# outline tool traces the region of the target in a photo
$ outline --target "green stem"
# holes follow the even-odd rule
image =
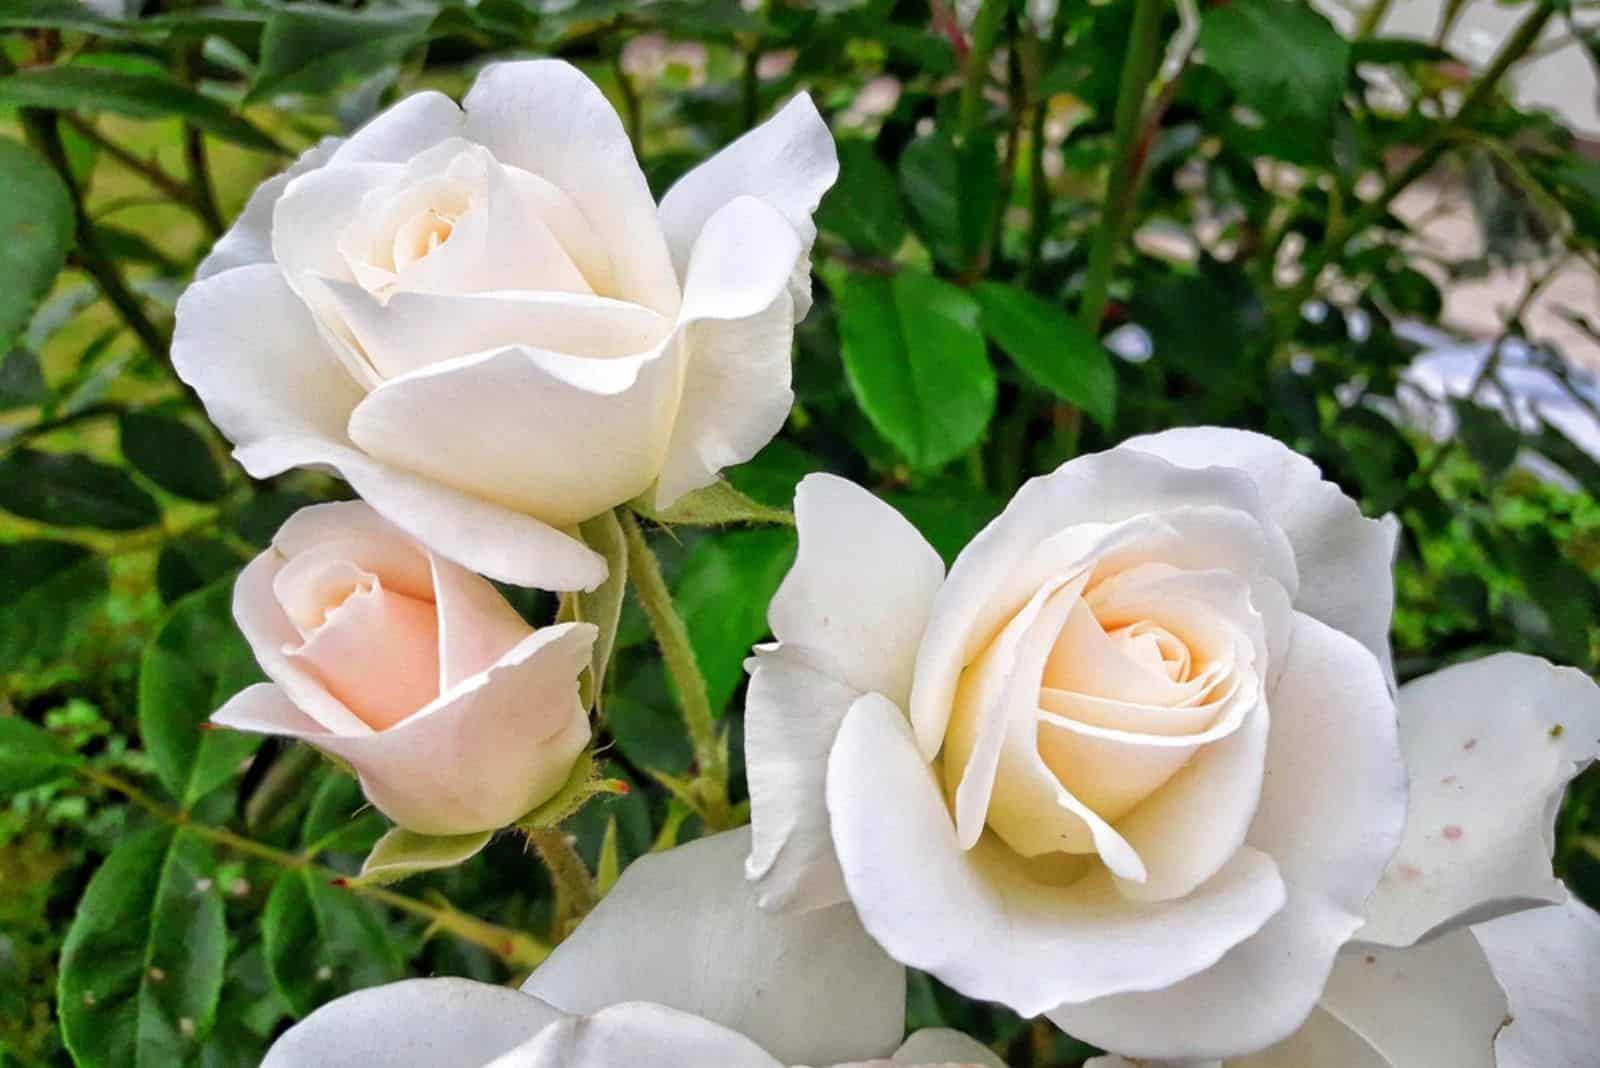
[[[1100,227],[1092,243],[1079,321],[1096,333],[1105,310],[1114,260],[1135,200],[1138,136],[1146,93],[1155,73],[1160,50],[1160,30],[1165,0],[1137,0],[1120,82],[1114,119],[1112,167],[1108,178]]]
[[[78,260],[141,343],[160,361],[166,362],[171,338],[156,326],[117,269],[113,258],[104,251],[96,229],[85,208],[83,194],[72,174],[55,115],[26,108],[22,113],[22,120],[32,139],[58,173],[70,192],[75,219]]]
[[[1354,40],[1362,40],[1370,37],[1376,32],[1387,15],[1392,4],[1392,0],[1374,0],[1367,7],[1356,25],[1352,36]]]
[[[959,112],[959,132],[964,143],[976,134],[983,121],[983,93],[987,80],[989,63],[999,38],[1006,14],[1010,7],[1010,0],[983,0],[974,22],[971,45],[967,56]]]
[[[523,831],[551,876],[556,898],[556,917],[552,936],[558,941],[596,905],[597,898],[593,880],[582,858],[577,852],[572,839],[563,831],[554,827],[528,827]]]
[[[218,207],[205,146],[204,132],[196,126],[186,122],[183,128],[183,141],[189,180],[190,200],[203,224],[214,239],[220,237],[226,229]],[[193,74],[200,47],[198,42],[181,48],[178,57],[178,73],[181,79],[192,86],[195,80]]]
[[[76,771],[89,782],[120,794],[161,822],[184,829],[212,843],[236,853],[256,858],[284,869],[308,871],[365,898],[424,919],[433,927],[494,953],[511,966],[532,968],[548,957],[551,947],[524,933],[492,924],[449,907],[440,907],[378,887],[347,883],[345,874],[312,862],[308,856],[295,854],[249,839],[217,826],[192,821],[186,813],[175,810],[113,773],[82,765]]]
[[[726,786],[728,773],[725,754],[710,705],[706,684],[696,659],[685,625],[676,610],[658,563],[635,516],[626,509],[617,509],[627,546],[629,581],[650,624],[662,653],[665,665],[677,694],[700,774],[711,782],[720,795],[718,806],[726,808]]]
[[[1416,157],[1387,181],[1376,197],[1346,217],[1341,226],[1330,227],[1321,246],[1307,255],[1301,278],[1289,293],[1282,310],[1282,324],[1292,329],[1301,305],[1313,295],[1322,270],[1334,256],[1339,255],[1348,241],[1378,221],[1396,197],[1418,179],[1430,172],[1453,142],[1457,129],[1490,100],[1498,84],[1509,70],[1537,41],[1546,24],[1555,12],[1554,0],[1540,0],[1539,5],[1523,19],[1470,90],[1453,117],[1436,125]]]

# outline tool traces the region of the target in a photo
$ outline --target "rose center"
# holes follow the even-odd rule
[[[453,212],[431,207],[408,220],[397,229],[393,242],[393,262],[396,270],[403,270],[410,265],[427,257],[450,239],[459,216]]]

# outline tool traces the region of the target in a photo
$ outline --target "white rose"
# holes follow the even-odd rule
[[[769,1068],[790,1064],[857,1066],[865,1059],[892,1055],[889,1065],[954,1064],[996,1068],[1001,1063],[978,1043],[950,1031],[921,1031],[904,1043],[905,973],[874,945],[847,904],[796,916],[771,916],[758,909],[739,869],[749,846],[749,831],[743,828],[635,861],[603,901],[530,977],[521,992],[460,979],[413,980],[353,993],[319,1009],[282,1036],[268,1054],[263,1068],[612,1068],[624,1065]]]
[[[1050,1018],[1079,1038],[1138,1056],[1217,1056],[1261,1048],[1294,1030],[1315,1005],[1338,950],[1362,923],[1362,907],[1400,841],[1407,790],[1386,666],[1395,524],[1369,520],[1306,459],[1261,435],[1201,427],[1138,439],[1029,482],[945,573],[939,557],[901,517],[862,489],[826,475],[807,478],[796,495],[800,555],[769,609],[777,644],[757,650],[747,703],[746,748],[754,837],[747,868],[768,907],[805,908],[850,899],[868,930],[896,960],[931,973],[963,994]]]
[[[831,134],[806,95],[690,173],[655,205],[618,117],[596,86],[567,63],[535,61],[491,65],[459,106],[435,91],[407,97],[345,141],[323,143],[259,189],[178,304],[173,360],[251,474],[263,478],[300,465],[335,469],[384,516],[451,559],[494,579],[554,589],[592,588],[604,577],[604,562],[563,530],[651,489],[660,508],[757,452],[780,428],[791,406],[789,358],[794,324],[808,309],[812,212],[838,172]]]
[[[354,769],[369,800],[398,825],[421,834],[448,835],[499,829],[527,813],[560,789],[591,735],[578,687],[578,675],[588,664],[597,629],[589,623],[530,628],[488,581],[432,553],[359,501],[305,507],[282,526],[270,547],[243,570],[235,586],[234,618],[270,681],[241,691],[211,718],[222,727],[299,738],[342,759]]]
[[[1400,730],[1413,785],[1404,843],[1367,906],[1367,923],[1342,951],[1318,1007],[1295,1034],[1258,1054],[1226,1061],[1233,1068],[1588,1068],[1600,1044],[1600,916],[1568,894],[1551,870],[1555,818],[1569,781],[1600,754],[1600,689],[1584,674],[1527,656],[1502,654],[1449,668],[1408,684],[1400,691]],[[1106,1056],[1085,1068],[1126,1068],[1128,1061]],[[1168,1062],[1210,1068],[1220,1062]]]

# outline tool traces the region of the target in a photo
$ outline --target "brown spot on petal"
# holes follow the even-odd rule
[[[1564,725],[1560,724],[1554,724],[1549,731],[1549,737],[1553,740],[1560,739],[1564,733]]]
[[[1403,879],[1409,882],[1414,882],[1420,880],[1424,874],[1419,868],[1409,864],[1399,864],[1396,869],[1397,874]]]
[[[1444,827],[1442,831],[1443,837],[1448,840],[1453,841],[1459,840],[1463,836],[1463,831],[1460,826],[1451,824]]]
[[[1364,963],[1368,965],[1372,965],[1376,963],[1377,959],[1375,955],[1371,954],[1364,955]]]
[[[1448,775],[1441,779],[1439,784],[1446,786],[1454,785],[1459,781],[1456,775]]]
[[[1462,747],[1464,751],[1470,751],[1476,747],[1478,743],[1477,738],[1471,738],[1466,741]]]

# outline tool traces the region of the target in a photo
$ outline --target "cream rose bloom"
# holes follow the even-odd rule
[[[1405,840],[1366,907],[1366,924],[1342,951],[1315,1011],[1294,1034],[1260,1053],[1226,1060],[1226,1068],[1581,1068],[1593,1065],[1600,1034],[1600,915],[1570,896],[1551,870],[1555,818],[1570,780],[1600,755],[1600,689],[1587,675],[1528,656],[1501,654],[1449,668],[1410,683],[1400,690],[1400,732],[1412,783]],[[1219,1061],[1173,1060],[1143,1063],[1164,1068],[1217,1068]],[[1111,1056],[1091,1060],[1086,1068],[1129,1068],[1134,1062]]]
[[[1314,1007],[1340,948],[1363,922],[1363,906],[1400,841],[1407,790],[1387,669],[1395,523],[1369,520],[1306,459],[1261,435],[1199,427],[1138,439],[1029,482],[945,573],[939,557],[900,516],[863,490],[831,476],[810,476],[796,494],[800,555],[769,609],[777,644],[757,650],[747,703],[746,752],[754,834],[747,870],[769,908],[807,908],[849,899],[889,955],[971,996],[1051,1019],[1084,1040],[1139,1056],[1217,1056],[1261,1048],[1293,1031]]]
[[[268,1053],[263,1068],[771,1068],[798,1063],[860,1068],[868,1057],[873,1065],[957,1064],[997,1068],[1001,1063],[978,1043],[950,1031],[921,1031],[904,1042],[905,974],[868,937],[848,904],[794,916],[771,916],[758,909],[739,869],[750,840],[743,828],[635,861],[601,903],[517,991],[459,979],[412,980],[349,994],[319,1009],[286,1033]]]
[[[362,502],[346,502],[305,507],[282,526],[270,547],[243,570],[234,589],[234,618],[270,681],[242,690],[211,718],[218,726],[301,739],[350,764],[370,802],[401,827],[423,834],[451,835],[499,829],[527,813],[560,789],[592,734],[577,685],[597,632],[593,624],[567,623],[536,629],[528,626],[490,583],[424,548]]]
[[[808,96],[800,95],[774,117],[684,177],[656,205],[617,115],[595,85],[567,63],[535,61],[491,65],[459,106],[436,91],[409,96],[345,140],[324,142],[258,190],[178,304],[172,359],[251,474],[262,478],[302,465],[334,469],[378,512],[442,554],[493,579],[553,589],[593,588],[605,577],[604,561],[565,531],[653,488],[658,508],[714,480],[718,470],[749,458],[779,430],[791,406],[790,354],[794,324],[809,308],[809,250],[816,232],[810,216],[838,172],[832,137]]]

